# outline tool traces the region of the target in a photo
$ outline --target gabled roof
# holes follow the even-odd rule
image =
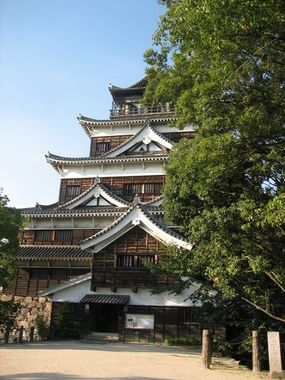
[[[154,218],[142,205],[137,204],[130,207],[130,209],[114,222],[111,225],[100,231],[96,234],[80,242],[82,249],[93,248],[94,252],[98,252],[110,244],[136,226],[138,226],[147,232],[159,241],[166,245],[172,245],[189,250],[192,250],[192,245],[186,241],[178,234]]]
[[[104,206],[108,205],[117,207],[121,208],[130,206],[130,203],[124,200],[109,190],[102,184],[98,182],[100,180],[96,180],[96,182],[87,190],[75,198],[68,202],[60,206],[59,205],[59,209],[64,208],[70,209],[74,209],[81,206],[88,206],[92,205],[92,200],[100,198],[105,202]]]
[[[173,145],[173,142],[151,127],[149,121],[147,121],[145,126],[129,139],[120,145],[105,153],[100,157],[105,158],[113,158],[122,155],[129,150],[135,146],[140,143],[147,145],[154,141],[164,148],[168,149],[172,149]]]
[[[44,246],[30,245],[20,245],[16,254],[17,259],[24,260],[42,260],[40,259],[47,260],[82,260],[91,259],[90,253],[81,249],[81,247],[77,246],[54,246],[48,245]]]

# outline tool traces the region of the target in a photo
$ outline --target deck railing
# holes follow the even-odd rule
[[[162,106],[158,105],[160,106],[154,106],[127,108],[115,108],[111,110],[110,111],[110,115],[112,118],[126,116],[132,116],[149,114],[168,113],[173,113],[174,111],[174,107],[168,105]]]

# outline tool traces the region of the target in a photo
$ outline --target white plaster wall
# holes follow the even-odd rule
[[[172,294],[165,292],[158,294],[151,294],[151,289],[138,289],[137,293],[132,292],[131,288],[118,288],[116,293],[112,292],[109,288],[97,288],[97,292],[92,292],[90,289],[91,284],[91,280],[89,280],[84,282],[65,289],[57,292],[53,296],[53,302],[73,302],[77,303],[87,294],[99,294],[122,295],[129,295],[130,297],[129,305],[134,305],[165,306],[178,306],[182,307],[193,306],[192,300],[187,299],[197,288],[197,286],[193,286],[185,290],[178,295]],[[196,306],[200,306],[200,304],[196,304]]]
[[[137,133],[144,125],[143,123],[138,125],[133,125],[119,126],[117,125],[112,127],[110,126],[90,127],[91,135],[91,136],[96,137],[104,137],[124,135],[133,135]],[[192,131],[194,130],[193,126],[185,126],[183,130],[180,130],[168,127],[167,124],[163,124],[165,125],[152,125],[153,128],[158,131],[162,133],[173,132],[179,132]]]
[[[69,217],[70,218],[61,219],[53,218],[53,220],[49,219],[34,219],[33,222],[29,222],[28,227],[30,229],[49,229],[53,228],[57,229],[90,228],[100,228],[98,229],[104,228],[108,226],[115,220],[120,216],[116,215],[114,216],[105,216],[83,217],[77,217],[73,219]]]
[[[99,176],[100,177],[109,177],[132,176],[155,175],[164,175],[164,167],[165,161],[160,161],[156,162],[144,162],[124,163],[102,164],[96,164],[80,166],[73,165],[71,166],[65,165],[62,171],[61,177],[66,179],[71,178],[90,178]]]

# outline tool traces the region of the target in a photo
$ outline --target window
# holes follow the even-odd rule
[[[157,256],[153,255],[141,255],[137,256],[131,255],[118,255],[117,258],[116,265],[117,267],[126,268],[144,268],[145,266],[145,262],[152,263],[156,263],[157,259]]]
[[[58,241],[72,241],[73,235],[73,231],[71,230],[56,230],[55,233],[55,240]]]
[[[96,142],[96,151],[99,152],[106,152],[110,150],[110,142]]]
[[[142,188],[143,184],[124,184],[123,187],[123,193],[126,194],[130,194],[132,195],[137,194],[141,194],[142,192]]]
[[[37,241],[51,241],[52,239],[52,231],[48,230],[37,230],[36,232],[35,230],[35,235],[34,240]]]
[[[66,188],[66,194],[64,195],[68,196],[72,196],[72,197],[80,195],[81,191],[81,186],[79,185],[67,185]]]
[[[121,256],[117,256],[117,267],[129,268],[134,267],[134,256],[128,255],[119,255]]]
[[[161,183],[135,183],[133,184],[124,184],[123,187],[123,193],[132,195],[137,194],[152,194],[156,195],[161,194],[163,184]]]
[[[137,256],[137,267],[143,268],[144,266],[145,268],[145,263],[150,263],[155,264],[156,262],[156,256],[154,255],[145,255],[141,256]]]
[[[162,183],[148,183],[144,184],[144,194],[161,194],[162,187]]]

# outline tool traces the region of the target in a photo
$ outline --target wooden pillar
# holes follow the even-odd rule
[[[212,356],[211,350],[212,352],[211,343],[211,339],[210,335],[209,330],[204,329],[203,331],[202,338],[202,364],[204,368],[210,368]]]
[[[261,370],[261,365],[260,348],[259,335],[258,331],[252,331],[252,370],[255,372],[260,372]]]

